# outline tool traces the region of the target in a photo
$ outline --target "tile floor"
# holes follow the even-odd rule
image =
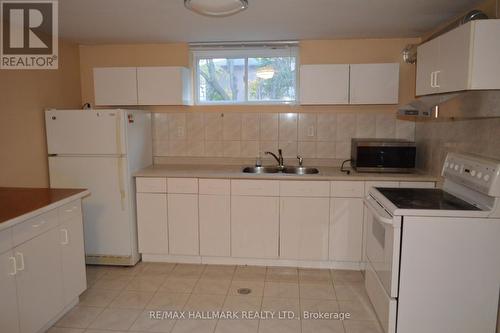
[[[287,332],[320,333],[324,332],[339,333],[381,333],[371,305],[364,290],[361,272],[336,270],[302,269],[282,267],[228,266],[157,263],[141,263],[131,268],[100,266],[87,266],[88,289],[80,298],[80,303],[56,323],[48,333],[163,332],[179,333],[184,332],[248,333]],[[185,311],[186,315],[191,311],[234,311],[241,318],[243,311],[257,311],[263,314],[274,312],[275,318],[245,319],[230,320],[226,319],[150,319],[150,311]],[[349,313],[351,318],[346,320],[330,319],[276,319],[280,311],[291,311],[297,318],[306,311],[313,313]],[[238,293],[239,288],[251,288],[251,293],[243,296]]]

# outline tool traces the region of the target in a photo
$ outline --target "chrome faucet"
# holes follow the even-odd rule
[[[266,155],[271,155],[275,160],[276,158],[277,164],[278,162],[278,167],[280,170],[284,169],[284,161],[282,153],[282,149],[278,149],[278,156],[272,152],[268,151],[265,152]]]

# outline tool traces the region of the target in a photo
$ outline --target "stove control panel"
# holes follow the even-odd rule
[[[490,196],[500,197],[500,161],[482,158],[469,155],[465,155],[456,153],[448,153],[443,166],[442,176],[455,182]]]

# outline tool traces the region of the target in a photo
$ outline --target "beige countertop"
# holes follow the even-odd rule
[[[163,164],[148,167],[138,171],[133,175],[136,177],[162,177],[185,178],[205,178],[228,179],[295,180],[327,180],[380,181],[438,181],[437,177],[419,172],[407,174],[393,173],[361,173],[351,170],[350,176],[342,172],[339,167],[318,167],[320,174],[308,175],[294,175],[278,173],[276,174],[248,174],[242,172],[243,166],[227,165],[191,165]]]

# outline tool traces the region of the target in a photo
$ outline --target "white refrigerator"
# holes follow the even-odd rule
[[[135,204],[135,185],[132,174],[136,171],[152,164],[151,114],[144,111],[115,109],[113,110],[46,110],[45,117],[49,162],[50,186],[54,188],[88,188],[92,194],[83,200],[83,204],[86,262],[91,264],[134,265],[140,258],[137,247],[137,234]]]

